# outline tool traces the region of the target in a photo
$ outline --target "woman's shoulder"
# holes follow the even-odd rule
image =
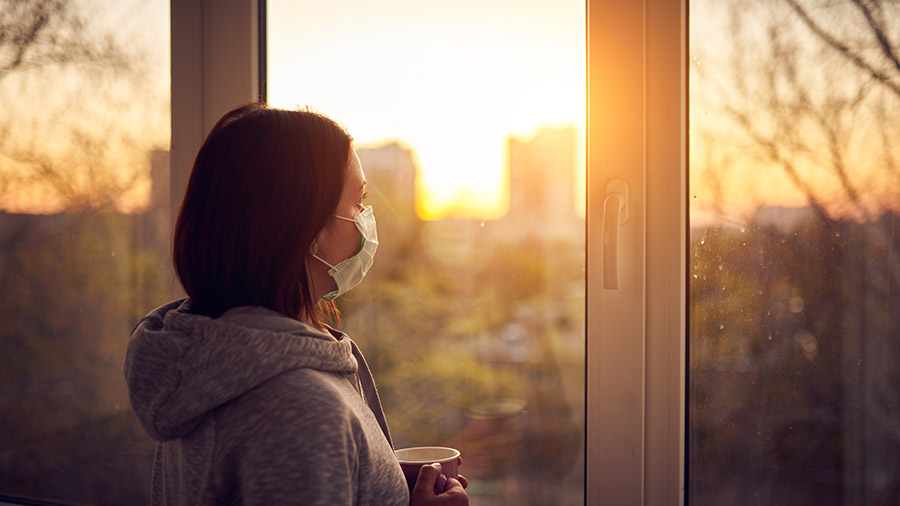
[[[221,407],[210,424],[215,427],[215,445],[212,469],[217,488],[229,494],[241,494],[247,504],[288,504],[299,500],[311,504],[350,504],[351,497],[344,497],[357,489],[360,457],[369,459],[365,436],[358,422],[358,415],[342,393],[341,380],[352,393],[353,387],[340,375],[308,369],[296,369],[281,374]]]
[[[284,424],[298,425],[315,424],[330,420],[334,422],[355,417],[353,404],[347,394],[358,395],[345,377],[337,373],[322,371],[306,368],[297,368],[280,374],[260,384],[223,406],[219,415],[220,423],[227,424],[244,422],[251,419],[264,426]]]

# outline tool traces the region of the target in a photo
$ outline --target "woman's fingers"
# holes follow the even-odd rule
[[[460,480],[448,477],[445,492],[437,497],[446,500],[444,504],[457,506],[468,506],[468,496]]]
[[[420,469],[417,479],[412,492],[413,495],[421,495],[426,494],[430,491],[432,493],[438,478],[441,474],[441,465],[438,463],[427,465],[423,465]]]

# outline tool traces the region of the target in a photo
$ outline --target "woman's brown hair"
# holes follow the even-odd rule
[[[334,121],[314,112],[279,110],[260,104],[249,104],[230,111],[218,121],[200,148],[193,167],[175,227],[173,256],[175,268],[185,290],[199,311],[215,318],[232,307],[252,305],[265,306],[289,317],[305,319],[320,327],[323,311],[334,313],[334,307],[325,307],[316,300],[306,264],[308,252],[316,236],[335,212],[342,193],[352,142],[348,133]]]

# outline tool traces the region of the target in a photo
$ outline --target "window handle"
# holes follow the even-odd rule
[[[606,196],[604,201],[603,212],[603,283],[604,289],[618,289],[620,285],[619,275],[620,243],[620,226],[628,220],[628,187],[624,180],[616,178],[608,182],[606,186]]]

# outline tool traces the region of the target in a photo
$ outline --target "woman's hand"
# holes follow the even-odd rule
[[[468,488],[468,483],[467,478],[460,474],[459,476],[458,474],[458,479],[464,488]],[[463,464],[463,459],[461,455],[457,459],[457,467],[461,467]]]
[[[422,466],[415,485],[411,493],[410,506],[427,506],[431,505],[440,506],[468,506],[468,496],[465,490],[468,483],[465,477],[461,476],[459,480],[452,478],[446,478],[446,484],[442,493],[435,493],[435,485],[441,476],[441,467],[438,463]]]

